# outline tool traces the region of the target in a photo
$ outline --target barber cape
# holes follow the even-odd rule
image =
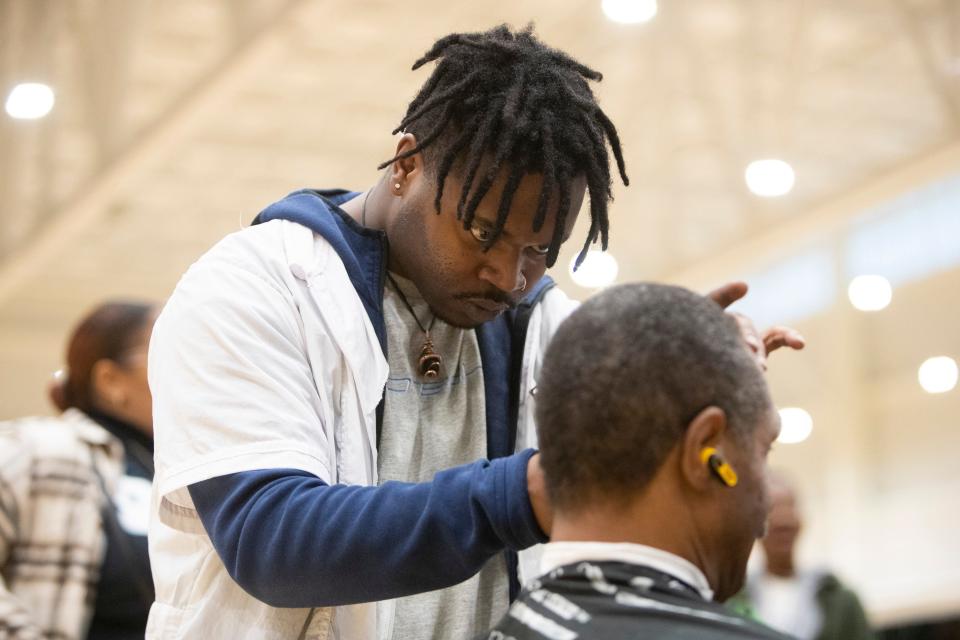
[[[706,601],[693,586],[651,567],[623,562],[593,562],[583,561],[559,567],[529,584],[498,625],[486,636],[487,640],[574,640],[580,638],[595,640],[654,639],[665,638],[690,640],[763,639],[786,640],[790,638],[757,623],[735,615],[718,603]]]

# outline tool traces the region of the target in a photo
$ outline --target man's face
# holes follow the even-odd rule
[[[760,423],[742,445],[730,447],[731,454],[728,459],[738,474],[738,484],[723,494],[728,505],[724,508],[726,514],[721,525],[723,529],[725,542],[721,551],[727,560],[723,563],[721,580],[717,588],[717,599],[722,601],[739,591],[744,583],[748,559],[756,540],[764,535],[770,504],[767,488],[767,458],[773,444],[780,432],[780,423],[778,414],[771,404]]]
[[[98,401],[98,407],[107,414],[133,425],[148,435],[153,434],[152,397],[148,382],[147,367],[147,358],[151,332],[158,312],[153,313],[146,325],[138,331],[130,347],[114,359],[108,361],[112,374],[96,383],[94,391]],[[114,397],[123,397],[123,403],[116,407],[109,400]]]
[[[538,232],[532,231],[543,179],[541,174],[525,174],[515,192],[501,236],[489,250],[484,251],[484,240],[489,238],[494,228],[502,192],[509,172],[505,169],[478,205],[472,227],[468,231],[455,215],[462,188],[460,176],[451,172],[446,181],[439,216],[434,207],[436,181],[425,175],[410,186],[395,222],[390,230],[391,258],[404,274],[412,280],[432,309],[441,319],[455,326],[471,328],[488,321],[519,302],[544,275],[546,254],[553,236],[558,207],[558,197],[555,193],[551,199],[545,224]],[[570,235],[583,200],[586,184],[584,177],[573,179],[571,186],[571,209],[564,224],[563,239]]]
[[[775,481],[771,479],[768,490],[770,496],[771,508],[769,514],[766,534],[761,542],[767,558],[775,562],[788,561],[792,559],[794,547],[801,528],[801,520],[793,491],[784,481]]]

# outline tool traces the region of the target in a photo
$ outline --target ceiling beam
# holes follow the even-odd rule
[[[790,219],[762,230],[693,265],[675,271],[661,274],[658,280],[679,283],[697,290],[708,290],[723,281],[735,279],[777,259],[812,240],[843,230],[848,223],[864,213],[911,191],[960,172],[960,141],[956,141],[884,173],[877,175],[849,191],[808,210],[802,210]]]
[[[709,130],[707,136],[723,156],[722,170],[726,184],[735,185],[742,185],[742,171],[746,163],[746,155],[743,142],[744,137],[756,137],[751,130],[746,136],[735,134],[731,126],[732,116],[725,108],[726,102],[720,98],[725,89],[717,75],[717,64],[713,57],[704,51],[699,38],[695,37],[688,22],[692,10],[688,9],[684,15],[678,15],[671,26],[675,32],[686,67],[692,81],[691,88],[697,97],[701,113]],[[740,209],[746,214],[752,213],[744,188],[731,190],[739,202]]]
[[[96,150],[96,167],[104,166],[121,146],[125,132],[124,120],[125,104],[129,88],[130,68],[136,44],[141,41],[148,12],[147,0],[100,0],[94,3],[78,3],[72,6],[74,28],[77,36],[79,58],[82,62],[80,73],[83,80],[81,86],[83,110],[87,129],[91,132]]]
[[[287,0],[284,5],[237,49],[204,75],[135,140],[118,153],[80,192],[66,200],[68,204],[54,214],[34,238],[19,250],[12,253],[0,267],[0,306],[45,266],[60,255],[66,245],[80,236],[84,230],[98,223],[108,207],[124,189],[180,145],[205,120],[222,108],[243,81],[263,65],[275,60],[285,43],[283,26],[297,10],[308,5],[308,0]]]
[[[48,176],[43,167],[32,164],[33,154],[38,148],[42,157],[57,115],[55,111],[50,117],[40,121],[19,121],[3,116],[0,125],[0,148],[4,149],[0,157],[0,209],[8,218],[0,231],[0,256],[7,254],[34,226],[39,224],[41,211],[37,201],[43,197],[45,191],[39,190],[39,198],[29,199],[29,174],[40,171],[43,181]],[[55,41],[59,25],[55,19],[56,9],[49,0],[28,1],[21,0],[0,3],[0,100],[5,102],[9,89],[22,82],[44,82],[52,84],[56,70],[49,42]],[[17,219],[10,221],[8,212],[16,212]]]
[[[916,11],[903,0],[890,0],[901,25],[921,67],[932,92],[939,98],[942,107],[949,120],[949,124],[954,131],[960,130],[960,97],[954,87],[956,79],[948,74],[948,63],[954,62],[940,59],[932,43],[934,36],[928,33]]]

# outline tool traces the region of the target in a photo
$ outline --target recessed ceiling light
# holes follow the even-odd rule
[[[848,295],[851,302],[856,309],[863,311],[877,311],[886,308],[892,299],[892,288],[889,282],[885,277],[878,275],[862,275],[854,278],[848,288]]]
[[[750,162],[745,171],[745,179],[749,190],[760,197],[776,197],[784,195],[792,190],[795,180],[795,174],[790,164],[778,159],[763,159]]]
[[[781,431],[777,440],[778,442],[790,444],[802,442],[808,438],[812,431],[813,423],[811,415],[802,408],[784,408],[779,410],[781,422]]]
[[[37,119],[46,116],[51,110],[54,104],[54,92],[49,86],[39,83],[23,83],[15,86],[11,91],[6,100],[5,109],[10,116],[17,119]]]
[[[658,8],[656,0],[602,0],[602,8],[606,16],[613,21],[625,24],[635,24],[648,22],[657,14]]]
[[[590,250],[580,267],[575,270],[576,256],[570,261],[570,275],[575,283],[586,288],[601,288],[609,285],[614,282],[618,274],[618,263],[610,253],[594,250]]]
[[[918,380],[924,390],[932,394],[948,392],[957,386],[958,379],[958,366],[955,360],[946,356],[928,358],[920,367],[918,371]]]

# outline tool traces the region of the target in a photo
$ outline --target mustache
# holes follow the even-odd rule
[[[507,305],[511,308],[515,308],[518,304],[520,300],[502,291],[494,290],[495,291],[477,292],[466,292],[453,295],[455,299],[485,299],[495,303]]]

